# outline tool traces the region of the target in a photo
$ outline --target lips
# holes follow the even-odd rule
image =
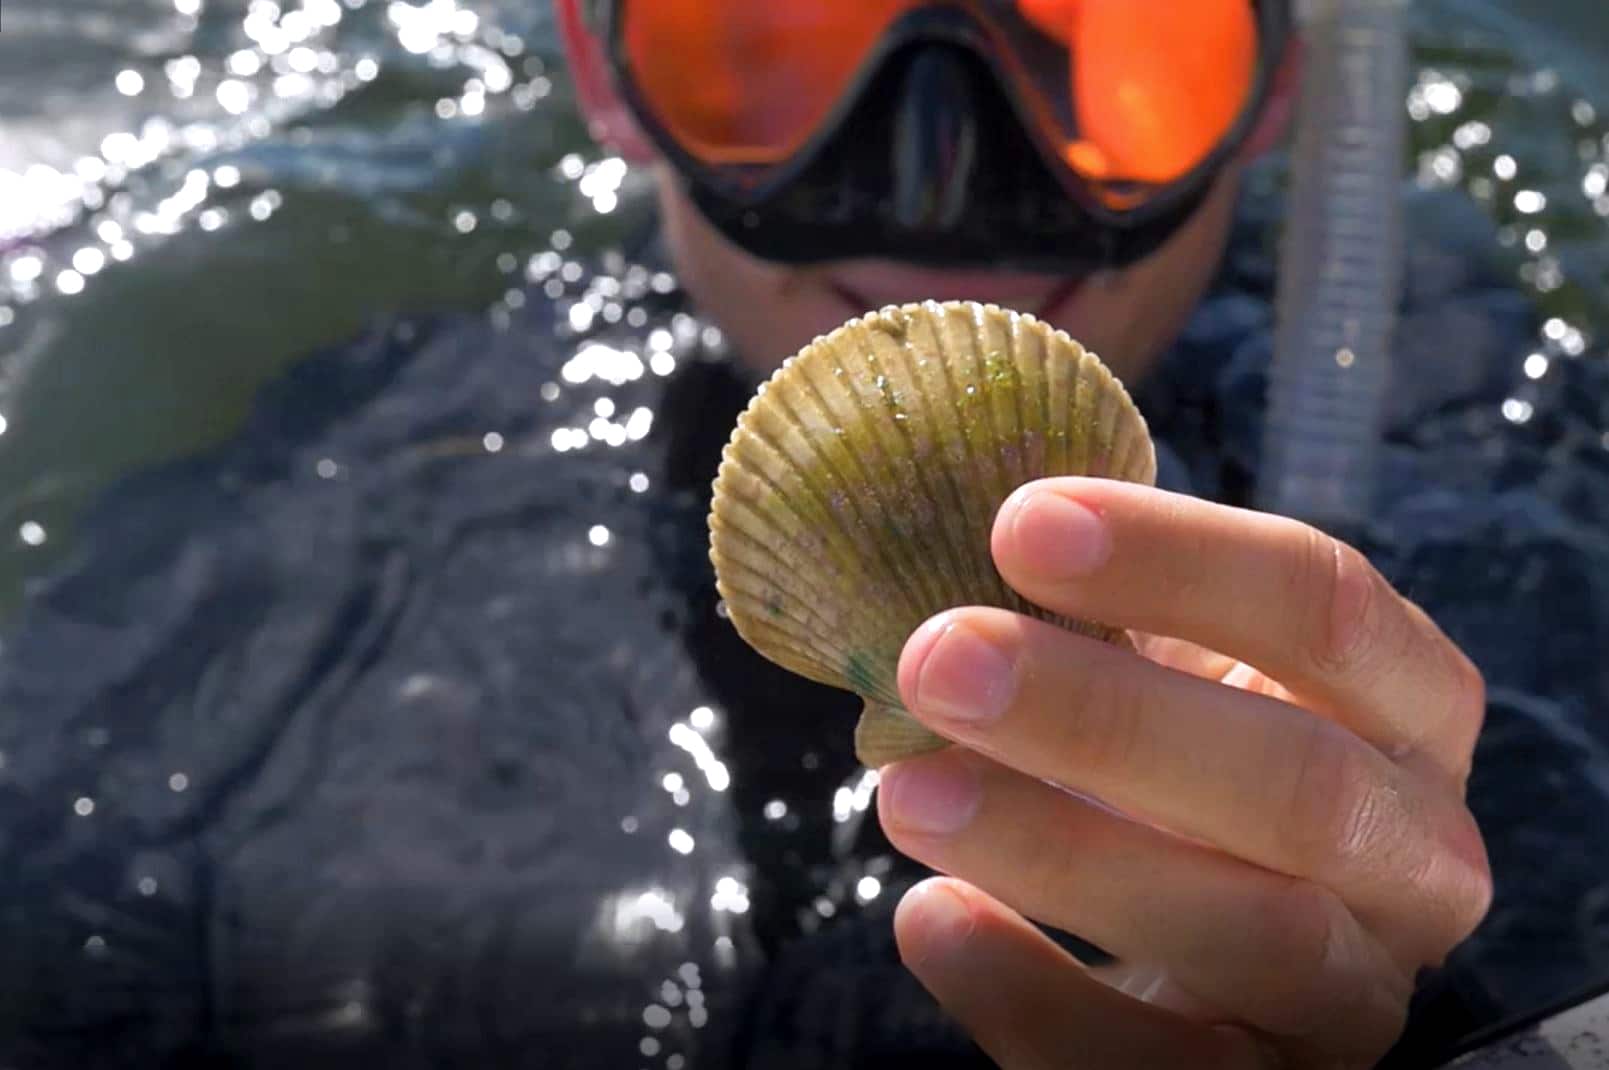
[[[826,274],[825,284],[858,315],[876,308],[925,300],[970,300],[1032,314],[1043,321],[1049,319],[1082,288],[1087,279],[1083,277],[1050,277],[968,272],[952,272],[910,268],[899,265],[856,265]]]

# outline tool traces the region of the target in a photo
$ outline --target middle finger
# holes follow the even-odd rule
[[[1436,920],[1422,927],[1432,942],[1460,940],[1484,910],[1486,856],[1468,809],[1448,793],[1429,790],[1342,727],[1285,703],[1158,666],[1141,656],[1004,610],[973,606],[934,617],[907,642],[899,667],[900,691],[909,711],[936,731],[1029,775],[1061,784],[1184,836],[1210,843],[1243,860],[1329,887],[1356,909],[1385,919],[1416,916]]]

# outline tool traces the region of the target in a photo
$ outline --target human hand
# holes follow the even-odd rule
[[[886,768],[879,793],[879,818],[898,849],[948,875],[914,887],[896,910],[896,936],[905,964],[1006,1070],[1046,1067],[1357,1068],[1372,1066],[1400,1033],[1417,970],[1438,963],[1486,914],[1492,887],[1483,841],[1463,798],[1485,705],[1481,675],[1423,612],[1397,594],[1358,552],[1303,524],[1131,484],[1062,477],[1025,485],[1000,508],[991,547],[1002,577],[1028,600],[1058,612],[1135,630],[1136,653],[995,608],[965,607],[934,616],[908,639],[899,666],[899,689],[912,714],[961,746]],[[1081,936],[1118,956],[1114,967],[1087,969],[1023,919],[1028,917]]]

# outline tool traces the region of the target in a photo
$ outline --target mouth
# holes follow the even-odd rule
[[[1059,278],[996,275],[985,273],[933,271],[891,266],[833,272],[824,278],[827,287],[857,315],[878,308],[924,300],[971,300],[1029,314],[1048,322],[1089,282],[1088,276]]]

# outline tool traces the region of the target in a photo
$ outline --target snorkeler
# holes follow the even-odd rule
[[[1394,591],[1358,551],[1302,524],[1161,491],[1077,478],[1025,485],[1000,509],[991,538],[995,565],[1019,593],[1050,610],[1134,629],[1143,655],[1117,651],[994,609],[958,608],[933,618],[908,641],[899,668],[903,701],[929,727],[965,746],[884,769],[878,815],[897,848],[944,873],[907,894],[894,919],[903,960],[1000,1065],[1287,1067],[1371,1067],[1399,1034],[1418,970],[1438,964],[1484,917],[1493,889],[1481,835],[1463,799],[1485,704],[1481,673],[1418,607]],[[656,173],[666,243],[684,285],[761,374],[808,339],[869,308],[931,298],[987,300],[1041,316],[1087,344],[1129,383],[1144,381],[1207,287],[1222,255],[1243,166],[1285,126],[1297,57],[1284,0],[1213,0],[1160,9],[1123,0],[816,4],[559,0],[571,68],[594,135]],[[1119,967],[1088,970],[1023,918],[1074,932],[1116,955]]]
[[[1365,1067],[1383,1053],[1393,1070],[1431,1065],[1474,1028],[1609,969],[1600,920],[1609,806],[1589,720],[1609,704],[1608,469],[1587,401],[1609,395],[1609,365],[1556,361],[1543,386],[1595,381],[1515,424],[1499,411],[1539,324],[1510,279],[1445,254],[1409,286],[1377,518],[1357,551],[1293,521],[1240,510],[1258,473],[1277,206],[1248,162],[1281,135],[1299,65],[1285,3],[1273,0],[778,3],[734,0],[560,0],[558,19],[591,129],[655,175],[661,212],[649,244],[592,257],[567,229],[528,261],[526,283],[493,309],[390,320],[305,359],[258,396],[248,424],[215,450],[120,481],[82,517],[73,557],[31,589],[0,661],[0,1066],[748,1068],[1041,1066]],[[1122,377],[1149,421],[1163,490],[1069,478],[1022,488],[994,522],[992,560],[1035,603],[1131,628],[1140,653],[1091,644],[1004,613],[957,606],[906,641],[900,683],[909,708],[961,748],[885,768],[879,791],[848,745],[858,701],[764,661],[723,617],[710,562],[710,488],[737,415],[786,354],[872,306],[928,298],[980,298],[1044,316],[1087,344]],[[1482,210],[1468,203],[1459,229],[1490,245]],[[1547,421],[1570,412],[1591,434],[1557,435]]]

